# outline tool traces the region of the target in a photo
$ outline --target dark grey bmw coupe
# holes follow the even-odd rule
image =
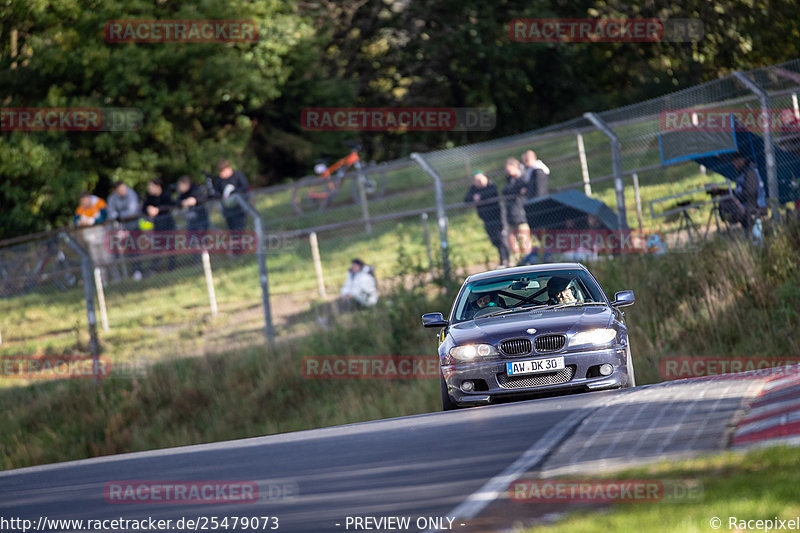
[[[486,404],[503,398],[557,394],[562,392],[599,390],[634,386],[635,382],[627,331],[620,308],[634,304],[633,290],[617,292],[614,301],[609,301],[597,281],[584,265],[574,263],[562,263],[518,267],[481,273],[468,277],[459,291],[447,321],[441,313],[428,313],[422,316],[424,328],[441,328],[439,336],[439,354],[441,369],[441,389],[443,410]]]

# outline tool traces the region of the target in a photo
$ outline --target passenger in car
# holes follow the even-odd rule
[[[577,302],[575,296],[570,288],[568,287],[572,280],[561,277],[552,277],[548,282],[547,287],[547,291],[549,299],[548,304],[549,305],[564,303],[573,303]]]

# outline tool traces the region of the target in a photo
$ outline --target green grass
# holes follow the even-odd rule
[[[211,256],[220,315],[217,320],[210,317],[208,299],[201,267],[187,265],[188,258],[181,258],[179,270],[140,281],[106,285],[105,294],[111,331],[99,333],[105,352],[120,360],[146,355],[155,359],[169,355],[195,353],[202,350],[206,339],[224,329],[227,335],[236,336],[239,331],[262,327],[263,314],[245,322],[229,323],[228,318],[247,311],[260,314],[261,299],[255,256],[245,256],[232,260],[225,256]],[[86,318],[81,288],[75,288],[65,293],[28,295],[0,301],[0,325],[3,336],[0,355],[35,355],[39,354],[87,352]],[[319,234],[319,243],[325,282],[329,292],[335,294],[343,281],[344,273],[352,257],[363,257],[375,266],[379,278],[387,279],[396,273],[400,249],[415,257],[425,257],[422,221],[418,218],[375,224],[369,236],[362,227]],[[278,315],[287,301],[305,309],[317,298],[317,285],[308,240],[288,241],[288,248],[269,252],[268,258],[270,290]],[[472,209],[451,215],[450,241],[455,256],[465,262],[485,264],[490,257],[494,263],[496,253],[486,238],[481,224]],[[438,257],[438,241],[435,224],[428,221],[434,253]],[[276,326],[280,335],[291,333],[287,325],[278,322]],[[257,336],[249,336],[250,341],[261,342]]]
[[[302,377],[300,362],[307,355],[434,355],[435,335],[420,327],[419,316],[426,311],[448,311],[452,297],[420,277],[425,269],[401,248],[397,252],[401,271],[377,308],[338,319],[330,330],[318,327],[280,342],[275,352],[258,345],[233,349],[229,338],[218,354],[159,362],[144,376],[116,375],[95,385],[89,381],[42,382],[23,387],[0,387],[0,428],[0,469],[108,454],[261,435],[433,411],[440,407],[436,380],[310,380]],[[798,357],[800,349],[796,338],[800,322],[800,223],[794,222],[768,238],[763,250],[742,242],[717,241],[704,246],[698,253],[623,257],[589,266],[609,294],[622,289],[634,289],[637,302],[625,311],[639,384],[660,382],[659,361],[668,356],[771,356]],[[132,326],[120,334],[140,349],[128,358],[151,361],[159,349],[175,347],[173,338],[144,327],[151,334],[143,341],[141,328]],[[162,307],[155,300],[152,314]],[[112,370],[117,357],[112,351]]]
[[[221,318],[212,321],[200,266],[189,266],[187,257],[180,257],[178,271],[146,279],[137,284],[132,282],[106,285],[105,291],[111,331],[99,333],[106,352],[122,360],[144,353],[153,353],[153,357],[201,352],[204,344],[224,326],[230,336],[259,327],[255,318],[231,323],[224,318],[260,309],[261,300],[255,256],[244,256],[232,261],[226,256],[214,255],[211,260]],[[4,335],[0,355],[85,352],[88,341],[81,289],[77,287],[65,293],[31,294],[17,298],[0,300],[0,331]],[[335,293],[342,282],[344,271],[353,257],[362,257],[376,267],[379,278],[387,278],[395,273],[400,247],[413,257],[425,258],[422,220],[416,216],[404,219],[373,224],[372,233],[368,235],[362,225],[321,232],[318,236],[325,283],[329,293]],[[293,301],[295,306],[310,305],[317,297],[317,286],[309,243],[304,237],[280,243],[282,247],[269,250],[268,261],[270,289],[280,313],[284,297]],[[496,252],[489,242],[473,209],[449,212],[449,232],[450,250],[463,264],[496,265]],[[642,176],[643,200],[697,187],[706,178],[694,175],[665,184],[650,176]],[[386,203],[371,206],[374,214],[429,205],[431,194],[417,191],[403,197],[404,205]],[[676,228],[677,223],[665,224],[662,219],[653,220],[648,209],[644,210],[644,228],[665,231]],[[439,256],[438,232],[433,215],[428,222],[433,254]],[[633,192],[629,187],[626,191],[629,224],[636,228]],[[596,189],[596,197],[611,205],[615,202],[613,188]],[[459,181],[448,189],[449,202],[460,202],[463,189]],[[353,205],[343,208],[349,217],[357,217],[359,208]],[[278,334],[291,333],[292,329],[278,322]],[[153,343],[148,340],[152,334],[162,335],[162,342]],[[242,339],[258,341],[256,336],[243,334]],[[313,214],[320,222],[327,212]],[[699,222],[705,219],[705,214],[694,218]]]
[[[800,471],[796,467],[800,459],[800,449],[788,447],[773,447],[741,453],[728,453],[626,471],[609,477],[616,479],[690,480],[699,482],[702,487],[702,497],[695,501],[669,503],[661,502],[635,502],[614,504],[608,512],[586,511],[575,512],[553,525],[527,529],[525,533],[572,533],[620,531],[655,532],[659,533],[713,531],[709,521],[715,517],[722,520],[721,531],[735,531],[737,526],[729,528],[729,517],[734,517],[737,525],[743,520],[776,519],[791,520],[800,516],[800,503],[797,498],[797,488],[800,484]]]
[[[169,275],[162,275],[136,283],[109,284],[105,288],[111,331],[99,333],[105,352],[122,361],[145,354],[153,359],[217,350],[221,338],[235,339],[240,346],[259,341],[261,301],[257,266],[252,255],[233,261],[224,256],[211,256],[220,317],[212,320],[200,266],[187,266],[185,257],[179,258],[184,267]],[[77,287],[65,293],[32,294],[0,301],[0,355],[27,355],[87,352],[88,336],[81,289]],[[381,280],[394,275],[401,246],[412,258],[426,258],[422,222],[417,216],[374,224],[371,235],[359,224],[318,233],[325,285],[329,294],[338,291],[351,258],[359,256],[375,266]],[[581,181],[574,134],[548,138],[524,137],[427,155],[445,182],[444,192],[447,204],[460,203],[470,182],[469,170],[480,169],[501,173],[505,159],[533,146],[552,167],[551,189]],[[308,307],[319,297],[309,242],[303,236],[268,251],[269,286],[276,310],[276,330],[283,336],[302,334],[303,327],[280,317]],[[291,205],[291,188],[278,188],[254,196],[253,202],[265,220],[267,232],[294,230],[361,218],[361,208],[351,201],[349,177],[330,208],[297,216]],[[387,196],[369,202],[370,215],[376,216],[434,206],[433,180],[414,162],[386,169]],[[645,231],[670,231],[677,228],[678,219],[651,218],[648,202],[654,198],[693,189],[712,179],[700,175],[694,165],[686,164],[644,173],[640,176]],[[464,265],[496,265],[496,252],[491,246],[473,209],[448,212],[450,251]],[[611,174],[609,142],[599,131],[583,135],[593,177]],[[653,163],[658,154],[651,138],[626,144],[627,167]],[[613,180],[593,183],[593,196],[616,210]],[[652,133],[652,124],[622,126],[617,133],[623,138],[635,140]],[[634,193],[627,177],[625,194],[629,227],[637,228]],[[439,236],[433,215],[428,223],[434,257],[439,255]],[[703,223],[709,212],[707,206],[692,215],[696,222]],[[219,228],[225,225],[216,209],[211,218]]]

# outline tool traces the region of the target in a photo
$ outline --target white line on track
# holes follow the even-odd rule
[[[552,427],[529,448],[513,463],[500,473],[489,480],[445,516],[468,520],[474,518],[489,504],[507,491],[511,483],[543,459],[555,446],[559,444],[572,429],[576,427],[598,407],[600,403],[604,403],[606,399],[588,403],[583,410],[586,414],[568,419]]]

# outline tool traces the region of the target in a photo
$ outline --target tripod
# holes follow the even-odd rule
[[[730,224],[722,217],[719,202],[714,202],[712,207],[707,221],[706,226],[704,237],[707,238],[713,218],[718,234],[722,229],[723,223],[726,229],[726,230],[730,228]]]
[[[712,205],[706,225],[705,236],[707,238],[712,220],[713,219],[716,225],[718,234],[721,230],[722,222],[725,226],[726,230],[730,228],[730,224],[722,215],[720,207],[720,202],[731,194],[729,190],[724,188],[712,189],[706,192],[712,197]]]
[[[692,237],[692,231],[699,237],[700,233],[698,226],[692,219],[688,212],[689,210],[690,201],[684,201],[682,202],[677,202],[675,206],[683,208],[680,212],[678,231],[679,234],[682,230],[686,230],[688,238],[690,244],[693,244]]]

